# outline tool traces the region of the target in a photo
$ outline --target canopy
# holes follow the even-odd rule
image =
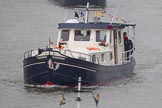
[[[61,23],[57,24],[59,25],[58,29],[112,29],[113,28],[120,29],[130,26],[134,26],[132,27],[136,26],[136,24],[126,23]]]

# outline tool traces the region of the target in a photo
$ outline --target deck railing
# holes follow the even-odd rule
[[[72,57],[72,58],[76,58],[76,57],[80,59],[85,60],[87,61],[86,58],[90,58],[88,61],[93,62],[99,64],[99,57],[93,57],[92,55],[86,54],[85,53],[76,52],[77,51],[63,50],[64,52],[63,52],[64,55],[67,55],[69,53],[69,55],[68,56]],[[76,55],[78,55],[76,56]],[[85,58],[85,57],[87,57]],[[75,56],[74,55],[75,55]]]
[[[71,58],[75,58],[79,59],[77,58],[84,60],[96,63],[98,64],[99,62],[99,57],[94,57],[91,55],[87,54],[74,51],[66,50],[59,49],[61,50],[57,51],[54,52],[57,52],[66,56],[73,57]],[[37,56],[38,55],[42,52],[46,52],[50,50],[44,49],[36,49],[34,50],[30,50],[24,53],[24,59],[31,57]],[[51,53],[47,53],[48,56],[48,54],[52,55],[55,54],[51,52],[55,51],[52,49],[50,51]],[[88,58],[90,59],[87,59]]]
[[[49,50],[47,49],[38,49],[34,50],[30,50],[24,53],[24,59],[31,57],[37,56],[38,55],[42,52],[47,52],[42,55],[42,56],[50,54],[51,55],[55,55],[56,53],[54,52],[57,52],[63,55],[78,59],[78,58],[83,60],[92,62],[98,64],[99,64],[99,59],[100,59],[99,57],[95,57],[95,56],[79,52],[68,50],[62,50],[56,51],[52,49],[49,51],[52,53],[48,53]],[[135,48],[131,48],[133,49],[123,52],[122,53],[122,60],[121,58],[120,63],[124,64],[129,62],[133,59],[134,55],[134,52]]]
[[[24,59],[31,57],[37,56],[38,55],[42,53],[43,52],[51,50],[52,51],[50,48],[42,49],[38,49],[40,48],[34,50],[30,50],[24,53]],[[48,52],[48,54],[49,54],[49,53]]]
[[[122,58],[121,62],[124,63],[130,62],[134,56],[134,52],[135,48],[131,48],[133,49],[123,52],[122,53]]]
[[[24,59],[31,57],[35,54],[36,55],[34,52],[34,50],[30,50],[24,53]]]

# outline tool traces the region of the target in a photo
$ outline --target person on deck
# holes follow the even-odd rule
[[[123,33],[124,41],[124,45],[125,51],[128,51],[129,50],[128,41],[128,37],[126,32]]]

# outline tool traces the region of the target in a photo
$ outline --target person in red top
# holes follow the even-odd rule
[[[128,51],[129,49],[128,41],[128,37],[126,32],[123,33],[124,43],[124,47],[125,51]],[[126,59],[129,60],[129,52],[126,52]]]
[[[124,41],[124,45],[125,51],[128,51],[129,50],[128,45],[128,37],[126,32],[124,32],[123,35]]]
[[[125,31],[123,34],[124,42],[124,47],[126,52],[127,50],[126,56],[127,54],[127,59],[129,59],[129,54],[130,56],[133,52],[132,48],[133,50],[133,42],[129,39],[128,38],[127,33]],[[132,50],[131,52],[130,54],[130,50]],[[129,51],[129,52],[128,53],[128,51]]]
[[[128,37],[126,32],[123,33],[124,39],[126,41],[128,41]]]

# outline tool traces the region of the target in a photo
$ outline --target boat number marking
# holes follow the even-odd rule
[[[52,56],[52,58],[61,60],[65,60],[65,58],[56,56]]]

